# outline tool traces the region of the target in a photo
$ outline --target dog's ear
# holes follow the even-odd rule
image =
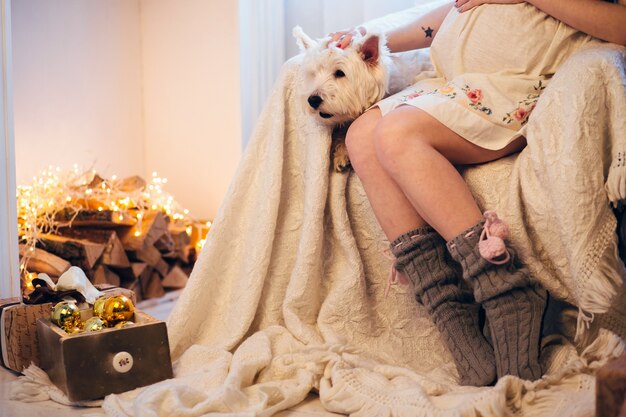
[[[296,42],[301,52],[303,52],[312,47],[318,46],[318,43],[307,35],[304,32],[300,26],[294,27],[292,32],[294,37],[296,38]]]
[[[369,65],[375,65],[378,61],[380,54],[380,37],[377,35],[371,35],[365,39],[359,48],[359,52],[364,61]]]

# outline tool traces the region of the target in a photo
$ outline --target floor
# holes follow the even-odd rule
[[[0,417],[76,417],[99,412],[99,409],[89,408],[75,408],[66,406],[50,401],[34,403],[26,403],[9,400],[11,382],[17,378],[18,374],[9,371],[4,368],[0,367]],[[315,394],[310,394],[308,398],[298,406],[274,415],[278,417],[337,417],[342,415],[326,412]],[[152,316],[160,320],[166,320],[178,297],[179,292],[169,292],[162,299],[154,300],[146,300],[139,303],[138,307]]]

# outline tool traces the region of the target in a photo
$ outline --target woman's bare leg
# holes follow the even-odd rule
[[[494,160],[519,150],[525,145],[525,141],[521,139],[500,150],[495,151],[482,148],[467,141],[422,110],[409,106],[401,106],[380,120],[374,133],[376,154],[383,168],[397,184],[422,218],[448,240],[477,223],[483,217],[465,182],[454,165],[480,163]]]
[[[446,242],[471,227],[479,224],[482,215],[467,186],[454,165],[478,163],[496,159],[519,150],[526,144],[523,138],[498,151],[485,150],[467,141],[421,110],[407,106],[403,106],[383,117],[378,109],[371,110],[355,121],[349,130],[346,141],[352,164],[362,182],[376,216],[390,241],[392,251],[396,257],[395,267],[406,274],[413,282],[417,298],[423,303],[442,335],[454,358],[460,377],[460,383],[468,385],[489,385],[503,369],[511,369],[502,358],[507,353],[515,354],[521,334],[508,332],[498,335],[495,341],[497,355],[483,336],[478,316],[478,307],[471,296],[459,285],[460,278],[446,250]],[[496,283],[496,300],[507,303],[506,296],[498,296],[500,284]],[[525,370],[510,370],[510,373],[526,376]],[[501,308],[492,308],[493,312],[500,313]],[[431,225],[437,232],[422,226]],[[523,334],[522,340],[533,339]],[[526,364],[533,361],[519,361]]]
[[[484,342],[472,307],[454,280],[455,273],[447,264],[445,251],[440,250],[442,243],[434,233],[412,230],[404,223],[405,231],[394,243],[397,266],[409,276],[415,284],[417,294],[429,311],[454,356],[462,381],[477,385],[488,383],[493,374],[494,356],[498,376],[513,375],[532,380],[541,377],[541,368],[538,361],[542,316],[545,305],[545,291],[534,287],[527,269],[516,265],[496,265],[483,258],[478,247],[482,215],[473,197],[454,165],[487,162],[520,150],[526,143],[522,138],[497,151],[486,150],[467,141],[426,113],[414,107],[403,106],[383,117],[369,116],[369,125],[360,124],[356,127],[369,127],[374,143],[374,153],[357,153],[356,172],[361,176],[377,216],[386,220],[383,227],[389,236],[399,231],[388,226],[402,224],[388,220],[412,209],[416,212],[410,220],[414,224],[417,219],[429,224],[447,241],[450,254],[462,266],[464,279],[473,284],[475,299],[485,307],[493,340],[493,350]],[[351,136],[349,150],[357,148]],[[364,155],[369,155],[369,164],[364,163]]]
[[[454,165],[488,162],[521,150],[526,143],[523,138],[513,142],[503,149],[495,151],[484,149],[467,141],[423,111],[410,106],[403,106],[382,117],[379,109],[375,108],[367,112],[354,122],[348,131],[346,143],[352,164],[363,185],[374,212],[388,239],[392,240],[409,230],[429,224],[448,240],[474,224],[483,217],[466,185]]]
[[[346,144],[352,165],[362,183],[374,213],[385,234],[390,241],[406,231],[426,225],[402,190],[381,165],[376,154],[374,133],[377,125],[382,118],[379,108],[370,110],[353,122],[347,133]]]

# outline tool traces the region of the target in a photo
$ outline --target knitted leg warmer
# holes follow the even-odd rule
[[[485,386],[494,382],[496,374],[493,349],[483,336],[479,322],[479,305],[475,303],[470,292],[459,288],[460,279],[459,274],[454,268],[445,247],[445,240],[431,227],[423,227],[404,234],[391,243],[391,251],[397,259],[395,268],[406,275],[413,283],[416,290],[416,297],[426,308],[453,356],[460,376],[460,383],[464,385]]]
[[[478,245],[484,224],[484,220],[448,242],[447,246],[453,259],[461,264],[463,271],[463,278],[472,285],[476,301],[482,304],[485,309],[495,355],[498,377],[513,375],[529,380],[535,380],[542,376],[539,360],[539,355],[542,321],[547,295],[546,291],[532,286],[527,268],[509,262],[499,265],[489,262],[480,255]]]

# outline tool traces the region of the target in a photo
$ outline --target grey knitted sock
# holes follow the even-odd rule
[[[547,295],[545,290],[533,286],[527,269],[513,262],[503,265],[496,265],[489,262],[480,255],[478,245],[484,221],[482,221],[448,242],[447,246],[453,258],[462,265],[463,278],[473,286],[475,300],[482,304],[485,309],[495,354],[498,377],[513,375],[529,380],[535,380],[542,376],[539,360],[539,353],[542,321]]]
[[[404,272],[414,284],[418,301],[422,302],[440,332],[454,359],[460,376],[460,383],[464,385],[485,386],[494,382],[496,373],[493,349],[482,334],[478,315],[480,307],[474,300],[470,292],[460,288],[460,274],[454,267],[445,248],[445,241],[433,228],[425,227],[404,234],[391,243],[391,250],[397,259],[395,266],[398,271]]]

